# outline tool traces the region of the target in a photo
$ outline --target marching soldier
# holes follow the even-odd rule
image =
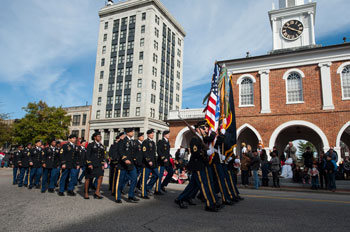
[[[58,141],[56,141],[56,146],[51,148],[54,150],[53,157],[53,164],[52,168],[51,173],[48,190],[49,193],[54,193],[54,189],[58,186],[57,184],[60,174],[60,142]]]
[[[159,167],[158,169],[159,173],[159,177],[156,184],[156,193],[154,194],[158,194],[161,195],[161,191],[166,192],[165,187],[167,186],[171,179],[173,175],[173,170],[172,165],[170,162],[170,142],[169,144],[170,131],[164,131],[163,134],[163,139],[159,141],[158,140],[157,147],[158,159]],[[165,169],[167,171],[167,175],[163,182],[162,183],[162,179],[164,172]]]
[[[48,179],[49,175],[51,178],[52,174],[52,171],[54,167],[54,160],[56,152],[56,141],[54,140],[50,140],[52,141],[49,141],[50,146],[44,149],[43,154],[42,167],[43,165],[43,172],[42,185],[41,192],[44,193],[45,193],[48,187]],[[51,188],[50,191],[51,193]]]
[[[85,180],[85,192],[84,199],[89,199],[88,191],[89,189],[89,185],[93,178],[97,178],[97,183],[96,190],[94,194],[94,198],[97,199],[103,199],[103,198],[100,193],[100,190],[103,178],[104,172],[104,161],[105,149],[103,145],[101,144],[101,140],[102,138],[99,132],[95,132],[92,136],[92,138],[93,142],[90,143],[87,148],[86,158],[86,162],[87,166]]]
[[[42,164],[43,152],[41,147],[42,143],[41,140],[36,140],[35,144],[35,148],[33,148],[30,152],[30,158],[29,163],[31,167],[30,174],[30,178],[29,189],[32,189],[33,185],[33,181],[34,183],[37,189],[40,189],[40,180],[42,173]],[[35,178],[35,182],[34,182],[34,178]]]
[[[144,133],[139,133],[138,135],[138,139],[136,140],[134,140],[133,149],[134,147],[134,160],[137,171],[138,182],[137,183],[137,189],[139,189],[141,188],[143,164],[143,157],[142,144],[144,140]]]
[[[64,196],[64,192],[66,183],[68,181],[67,177],[69,180],[67,188],[67,194],[70,196],[75,196],[74,189],[76,183],[79,170],[80,169],[79,158],[76,146],[76,139],[77,139],[76,135],[70,135],[68,138],[68,143],[63,145],[60,151],[60,160],[62,171],[62,173],[59,186],[59,190],[58,195],[60,196]]]
[[[19,173],[20,173],[19,168],[20,168],[19,164],[21,161],[21,155],[23,148],[23,146],[21,145],[19,145],[17,151],[14,152],[12,161],[13,163],[13,185],[14,185],[18,184],[19,176],[20,176]]]
[[[151,129],[147,131],[147,139],[143,141],[142,145],[143,155],[143,166],[144,166],[142,175],[141,192],[141,197],[145,199],[149,199],[148,195],[148,191],[152,189],[153,185],[155,184],[159,177],[157,166],[156,147],[154,140],[153,142],[154,135],[154,131],[155,130]],[[148,184],[147,183],[149,176],[152,171],[152,177]]]
[[[206,172],[207,156],[211,154],[211,152],[208,152],[204,146],[203,136],[205,135],[205,122],[200,122],[195,126],[197,135],[192,138],[190,143],[191,157],[188,166],[189,170],[192,171],[192,177],[189,184],[176,200],[174,202],[184,209],[188,207],[183,202],[192,198],[194,192],[199,189],[205,200],[206,205],[204,210],[215,212],[219,211],[216,205],[216,201],[209,182],[208,181],[208,173]]]
[[[115,190],[116,171],[117,167],[118,157],[117,159],[118,153],[118,143],[120,140],[120,135],[118,135],[117,137],[116,135],[115,141],[111,146],[109,152],[110,164],[109,183],[109,190],[112,191],[112,196],[114,196]]]
[[[21,152],[20,161],[19,159],[20,172],[18,184],[18,187],[22,187],[24,182],[24,186],[28,188],[28,184],[30,175],[30,167],[29,163],[30,157],[30,152],[32,148],[32,144],[30,143],[28,143],[26,148]]]
[[[134,163],[133,155],[132,138],[134,134],[134,129],[128,128],[126,130],[125,128],[126,136],[124,139],[119,142],[118,149],[120,154],[120,158],[118,162],[118,171],[116,185],[116,203],[122,203],[121,198],[121,192],[123,187],[126,180],[127,175],[131,182],[128,195],[128,202],[136,203],[140,200],[135,197],[135,189],[137,182],[137,172]]]
[[[86,172],[86,155],[87,151],[86,146],[86,140],[82,140],[81,142],[81,146],[78,148],[80,160],[80,167],[82,171],[82,172],[79,177],[79,172],[78,174],[79,178],[78,179],[78,183],[81,184],[82,184],[82,180],[85,176]]]

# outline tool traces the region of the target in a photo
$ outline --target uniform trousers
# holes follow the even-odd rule
[[[169,166],[165,166],[165,170],[167,171],[167,174],[163,181],[161,185],[161,187],[166,187],[170,182],[173,176],[174,170],[173,172],[173,168],[170,164]],[[163,176],[163,174],[159,175],[162,176]]]
[[[214,174],[214,181],[217,183],[216,190],[219,190],[221,194],[223,201],[228,201],[232,198],[229,189],[227,181],[225,177],[224,169],[222,164],[217,164],[213,163],[212,166]]]
[[[232,170],[228,170],[228,174],[229,173],[231,177],[230,181],[232,180],[235,191],[238,197],[240,193],[239,192],[237,185],[237,174]]]
[[[19,173],[19,168],[18,167],[14,167],[13,170],[13,184],[17,184],[18,182],[19,176],[18,171]]]
[[[41,191],[46,191],[48,187],[48,185],[49,179],[48,181],[49,175],[51,179],[52,171],[53,169],[44,168],[43,171],[42,182],[42,186]]]
[[[82,180],[85,176],[86,170],[86,166],[85,165],[81,167],[82,172],[81,173],[78,179],[79,181],[83,181]]]
[[[123,186],[125,186],[125,183],[126,179],[131,181],[128,196],[129,198],[133,198],[135,195],[135,189],[137,182],[137,172],[135,167],[131,170],[124,170],[118,169],[116,185],[116,200],[121,200],[121,191],[123,190]]]
[[[40,186],[40,179],[42,175],[42,168],[31,168],[30,173],[30,180],[29,187],[33,187],[33,181],[35,185],[36,186]]]
[[[67,188],[68,191],[73,191],[76,183],[77,183],[78,173],[79,173],[79,169],[75,169],[71,168],[73,169],[63,169],[62,174],[60,181],[59,192],[64,192],[67,178],[69,177],[69,180]]]
[[[150,169],[150,170],[152,174],[152,176],[150,180],[147,185],[147,190],[152,190],[153,187],[156,183],[159,178],[161,179],[161,177],[159,173],[158,168],[154,168]]]
[[[59,168],[54,168],[51,170],[51,174],[49,184],[49,189],[54,189],[56,186],[60,173],[60,168],[58,167]]]
[[[24,185],[28,185],[28,180],[30,175],[29,174],[29,168],[27,167],[24,167],[20,168],[19,180],[18,181],[18,186],[20,187],[24,186],[23,185],[24,182]]]

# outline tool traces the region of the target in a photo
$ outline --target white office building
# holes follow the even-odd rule
[[[99,11],[100,23],[96,63],[92,109],[90,125],[90,133],[101,131],[105,146],[112,144],[115,135],[126,128],[135,128],[137,132],[145,132],[151,128],[155,130],[157,138],[169,126],[163,121],[168,118],[169,110],[181,109],[182,102],[183,54],[185,31],[159,0],[129,0],[117,2],[108,1],[108,4]]]

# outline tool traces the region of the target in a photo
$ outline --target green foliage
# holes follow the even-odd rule
[[[315,153],[317,151],[314,145],[311,143],[307,141],[299,141],[298,144],[298,152],[301,154],[303,154],[306,150],[307,147],[310,147],[312,152]]]
[[[6,114],[0,114],[0,147],[2,147],[7,143],[11,143],[12,141],[12,126],[8,124],[5,120],[6,120],[10,117]]]
[[[53,138],[58,139],[66,139],[69,132],[68,127],[69,127],[71,118],[68,116],[66,116],[66,111],[61,107],[58,108],[54,107],[49,107],[45,102],[41,101],[38,103],[28,103],[27,107],[22,108],[27,112],[23,119],[15,121],[13,126],[14,132],[14,139],[16,143],[24,144],[30,142],[35,142],[35,140],[39,139],[43,140],[44,143]]]

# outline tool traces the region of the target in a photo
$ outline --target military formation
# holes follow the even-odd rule
[[[106,150],[101,142],[102,138],[98,131],[91,136],[91,141],[87,146],[86,141],[82,141],[77,146],[77,138],[74,134],[68,137],[68,141],[63,144],[52,139],[45,148],[41,141],[37,140],[34,145],[30,143],[25,147],[19,146],[13,157],[14,170],[13,175],[13,183],[19,187],[38,188],[43,193],[47,192],[52,193],[57,192],[59,196],[76,196],[74,189],[85,177],[84,192],[84,199],[90,199],[89,193],[91,189],[95,190],[93,195],[94,199],[103,199],[100,192],[106,165]],[[116,203],[122,203],[122,196],[128,185],[127,202],[136,203],[141,199],[150,199],[150,195],[165,195],[166,189],[172,178],[174,170],[171,161],[169,137],[171,131],[164,131],[162,139],[155,143],[154,138],[154,130],[150,129],[145,134],[141,133],[134,137],[134,129],[127,129],[118,135],[109,150],[109,189],[114,197]],[[204,121],[195,125],[196,130],[190,142],[191,157],[187,167],[191,176],[189,183],[183,192],[174,201],[183,209],[188,208],[187,204],[196,205],[193,201],[196,197],[205,203],[205,210],[217,212],[225,205],[232,205],[242,199],[239,195],[234,158],[226,159],[221,148],[223,147],[224,133],[217,136],[213,133],[208,134],[208,127]],[[215,149],[209,149],[209,145],[215,141]]]

